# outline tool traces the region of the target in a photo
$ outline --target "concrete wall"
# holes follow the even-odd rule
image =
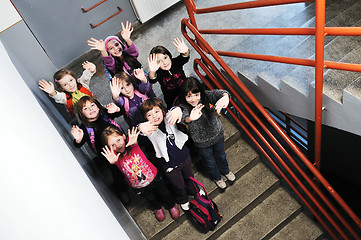
[[[107,35],[113,35],[121,30],[120,22],[124,21],[135,22],[136,18],[135,14],[128,0],[108,0],[85,14],[80,8],[88,9],[100,1],[91,1],[83,0],[77,1],[67,0],[57,1],[39,0],[35,1],[21,0],[12,0],[14,5],[21,15],[27,25],[41,45],[53,63],[58,68],[63,67],[89,50],[86,41],[92,37],[104,39]],[[109,17],[118,11],[118,5],[123,11],[103,24],[96,28],[91,28],[90,23],[96,25]]]

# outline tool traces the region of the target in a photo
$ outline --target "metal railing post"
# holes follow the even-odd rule
[[[325,25],[325,0],[316,0],[316,21],[315,44],[315,165],[318,170],[322,169],[321,168],[321,161],[322,123],[322,108],[323,86],[323,81],[324,59],[324,47]]]

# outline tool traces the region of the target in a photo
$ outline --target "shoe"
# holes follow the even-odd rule
[[[229,180],[229,181],[234,182],[236,178],[234,174],[230,171],[229,173],[224,176]]]
[[[169,210],[169,211],[171,215],[172,219],[176,220],[179,216],[180,214],[180,212],[176,203],[173,208]]]
[[[227,187],[226,184],[223,179],[219,179],[221,180],[214,180],[216,184],[219,188],[224,189]]]
[[[189,206],[189,202],[187,202],[183,204],[180,204],[183,211],[188,211],[190,207]]]
[[[155,216],[158,221],[161,222],[165,219],[165,215],[163,209],[157,209],[159,210],[154,210]]]

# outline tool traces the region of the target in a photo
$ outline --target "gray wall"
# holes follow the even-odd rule
[[[53,63],[58,68],[63,67],[89,50],[86,41],[92,37],[99,38],[104,38],[109,35],[113,35],[121,30],[120,22],[124,21],[135,22],[136,17],[132,8],[128,0],[109,0],[101,4],[87,13],[83,13],[82,8],[87,9],[99,2],[98,0],[81,0],[77,1],[69,0],[56,1],[42,0],[33,1],[25,0],[12,0],[14,5],[30,29]],[[97,24],[112,15],[118,11],[117,6],[121,8],[122,12],[103,24],[96,28],[91,28],[89,23]]]

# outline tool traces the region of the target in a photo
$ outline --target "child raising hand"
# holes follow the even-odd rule
[[[159,82],[162,90],[167,107],[169,109],[174,105],[175,100],[179,93],[179,89],[186,77],[183,69],[183,65],[189,61],[190,50],[185,43],[183,39],[175,38],[174,39],[173,43],[177,50],[180,54],[176,58],[172,58],[172,54],[163,46],[157,46],[152,49],[148,58],[149,74],[149,78],[151,83]]]
[[[112,77],[117,73],[121,71],[126,71],[132,76],[134,69],[141,68],[141,63],[137,59],[139,54],[138,49],[131,39],[131,35],[133,31],[131,24],[127,21],[125,25],[122,21],[121,25],[122,27],[121,36],[125,42],[124,44],[117,36],[108,36],[104,41],[93,38],[87,41],[88,45],[93,49],[100,51],[104,64],[106,68],[109,72]]]
[[[89,89],[89,84],[91,77],[96,73],[96,66],[92,63],[87,61],[82,63],[84,70],[82,75],[78,80],[73,72],[64,68],[61,69],[56,72],[53,77],[58,90],[60,91],[55,90],[54,84],[43,79],[40,80],[38,84],[40,89],[47,93],[58,103],[66,105],[68,110],[73,116],[77,111],[76,104],[79,99],[84,96],[95,96]]]

